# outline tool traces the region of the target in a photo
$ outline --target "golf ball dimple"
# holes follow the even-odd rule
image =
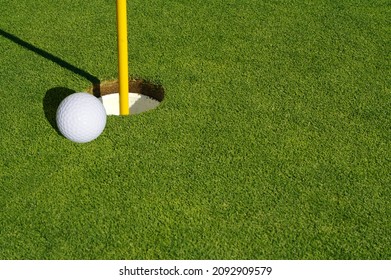
[[[99,99],[90,94],[81,92],[72,94],[65,98],[60,104],[56,113],[56,118],[57,126],[62,135],[73,142],[80,143],[87,143],[97,138],[103,131],[105,127],[107,118],[105,108]]]

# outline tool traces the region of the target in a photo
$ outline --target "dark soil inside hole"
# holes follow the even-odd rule
[[[160,85],[154,84],[145,80],[141,79],[129,79],[129,92],[138,93],[147,96],[156,100],[160,102],[164,100],[164,88]],[[105,81],[98,84],[93,85],[90,89],[89,87],[88,92],[93,93],[96,97],[100,97],[105,95],[119,92],[119,83],[117,79],[113,81]]]

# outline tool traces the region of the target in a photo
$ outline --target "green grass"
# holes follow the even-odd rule
[[[94,79],[109,80],[117,77],[116,52],[115,1],[101,0],[92,1],[0,0],[0,259],[391,259],[391,7],[388,0],[281,0],[277,1],[241,0],[182,1],[178,0],[128,1],[130,73],[134,77],[141,77],[164,85],[166,98],[156,110],[130,117],[109,117],[105,131],[97,140],[87,144],[74,144],[58,134],[47,117],[57,109],[52,106],[62,94],[86,90]]]

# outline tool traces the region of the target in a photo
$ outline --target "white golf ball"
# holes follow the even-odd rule
[[[99,100],[99,99],[88,93],[74,93],[65,98],[60,104],[56,113],[56,120],[58,128],[63,135],[68,139],[74,142],[81,143],[89,142],[97,138],[104,130],[106,123],[106,112],[104,106]]]

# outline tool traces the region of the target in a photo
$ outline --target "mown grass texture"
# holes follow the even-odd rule
[[[212,1],[138,0],[128,1],[129,33],[129,66],[132,77],[141,77],[163,85],[166,92],[165,99],[157,110],[131,117],[109,117],[105,131],[96,141],[83,145],[72,143],[57,133],[47,118],[55,111],[50,96],[86,90],[96,80],[111,80],[117,78],[115,11],[115,1],[61,1],[1,0],[0,39],[0,258],[5,259],[389,259],[391,255],[391,197],[390,46],[391,7],[387,0],[348,0]],[[26,42],[25,46],[7,37],[6,33]]]

